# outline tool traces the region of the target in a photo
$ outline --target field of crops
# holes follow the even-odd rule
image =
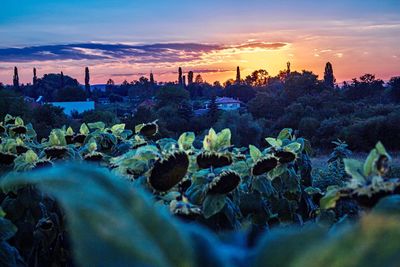
[[[259,266],[278,267],[295,266],[399,266],[400,258],[400,186],[400,179],[391,176],[391,157],[379,141],[364,159],[353,159],[347,145],[340,141],[335,142],[336,147],[323,166],[313,170],[311,158],[312,148],[307,140],[293,135],[292,129],[284,129],[275,137],[266,137],[269,146],[263,149],[252,146],[239,148],[231,145],[231,131],[227,129],[217,132],[210,128],[201,147],[194,147],[195,135],[191,132],[184,133],[177,139],[159,138],[157,121],[138,125],[133,130],[125,129],[124,123],[108,127],[102,122],[83,124],[77,132],[68,126],[53,130],[47,139],[37,140],[35,130],[20,118],[7,115],[0,124],[1,204],[0,227],[0,266]]]

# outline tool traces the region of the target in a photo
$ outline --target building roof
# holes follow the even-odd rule
[[[216,104],[240,104],[241,102],[242,101],[233,98],[227,97],[220,97],[216,98]]]
[[[93,101],[84,101],[80,102],[51,102],[47,103],[50,104],[54,106],[63,108],[64,109],[64,113],[71,116],[73,111],[77,111],[79,113],[86,112],[84,111],[94,110],[95,108],[95,102]]]

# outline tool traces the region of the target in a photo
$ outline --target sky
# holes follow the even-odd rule
[[[110,78],[117,83],[135,80],[152,72],[157,81],[177,81],[177,69],[180,65],[185,73],[191,70],[196,74],[201,74],[204,80],[211,83],[217,80],[222,82],[235,77],[236,66],[240,66],[242,76],[248,75],[255,69],[266,69],[271,76],[286,68],[286,62],[290,61],[292,70],[310,70],[322,77],[326,62],[331,62],[338,82],[358,77],[366,73],[371,73],[384,80],[400,75],[400,0],[338,0],[334,1],[288,0],[275,1],[249,0],[204,0],[200,1],[156,0],[18,0],[1,0],[0,17],[0,82],[8,84],[12,82],[13,67],[18,66],[20,81],[25,83],[32,81],[32,68],[37,67],[39,77],[46,73],[64,72],[83,83],[85,65],[90,68],[92,85],[104,83]]]

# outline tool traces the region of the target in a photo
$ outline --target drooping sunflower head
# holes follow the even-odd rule
[[[264,157],[257,160],[257,161],[253,166],[252,170],[252,174],[256,176],[259,175],[261,175],[270,171],[275,168],[278,164],[278,160],[274,157]]]
[[[189,159],[186,153],[182,151],[178,151],[171,154],[167,156],[163,159],[159,159],[155,162],[153,167],[150,172],[148,179],[149,184],[156,190],[161,192],[170,190],[182,180],[186,174],[189,166]]]
[[[292,152],[288,151],[278,151],[273,154],[278,158],[279,163],[283,164],[287,163],[292,162],[296,159],[296,154]]]
[[[223,172],[219,175],[214,178],[208,185],[208,188],[207,193],[212,194],[225,194],[229,193],[234,190],[238,187],[241,181],[240,175],[233,171],[229,170]]]
[[[103,158],[103,154],[99,152],[93,152],[88,154],[87,153],[84,157],[85,162],[86,161],[93,162],[98,162],[102,160]]]
[[[0,165],[11,165],[14,161],[16,157],[17,156],[11,153],[5,152],[0,152]]]
[[[139,133],[144,136],[149,138],[157,134],[158,132],[158,127],[157,123],[153,122],[145,124],[140,128]]]
[[[211,167],[215,168],[218,168],[230,165],[233,161],[232,162],[232,158],[229,154],[225,154],[214,152],[202,152],[196,157],[196,161],[200,169],[206,169]]]
[[[19,126],[12,127],[9,129],[13,132],[17,134],[26,134],[27,130],[27,128],[26,127],[22,125],[17,125]]]
[[[63,158],[63,156],[67,153],[67,149],[66,147],[58,146],[52,146],[44,149],[44,151],[47,157],[51,159],[51,158],[55,158],[58,159]]]

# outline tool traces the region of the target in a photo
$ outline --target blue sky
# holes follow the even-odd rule
[[[300,68],[311,69],[318,73],[324,61],[345,58],[350,54],[364,65],[353,65],[354,73],[350,73],[350,68],[338,67],[338,74],[340,79],[348,79],[367,70],[360,67],[367,65],[373,67],[377,57],[382,57],[382,62],[389,62],[384,70],[373,69],[369,71],[386,76],[395,74],[394,66],[399,65],[400,4],[399,0],[377,1],[368,0],[340,1],[267,1],[255,0],[243,1],[211,0],[197,1],[157,0],[150,1],[106,0],[35,0],[2,0],[2,7],[0,11],[0,49],[7,49],[13,47],[23,47],[53,45],[64,45],[95,42],[104,44],[117,43],[146,45],[156,43],[187,43],[212,44],[220,46],[238,46],[246,42],[287,43],[288,45],[271,53],[270,48],[263,51],[257,50],[269,64],[271,75],[288,60],[292,61]],[[188,68],[217,69],[234,68],[235,65],[244,65],[244,72],[250,72],[252,68],[261,68],[263,63],[256,60],[246,52],[236,49],[237,55],[219,51],[203,55],[210,63],[204,61],[185,64]],[[43,57],[46,61],[46,65],[40,64],[44,71],[50,71],[56,65],[75,73],[84,65],[98,65],[98,62],[80,59],[71,63],[69,58],[64,59]],[[174,64],[168,60],[158,70],[156,62],[139,65],[132,65],[128,73],[145,72],[153,68],[161,75],[177,67],[179,60]],[[0,63],[5,66],[0,71],[0,80],[7,79],[7,68],[14,64],[11,53],[8,59],[4,56]],[[105,66],[99,73],[99,77],[110,74],[104,70],[110,66]],[[128,66],[130,59],[120,64],[121,69]],[[121,71],[113,59],[112,66]],[[26,64],[20,68],[30,69],[31,65]],[[125,78],[134,79],[134,75]],[[3,50],[3,54],[11,50]],[[32,65],[37,65],[35,60]]]

